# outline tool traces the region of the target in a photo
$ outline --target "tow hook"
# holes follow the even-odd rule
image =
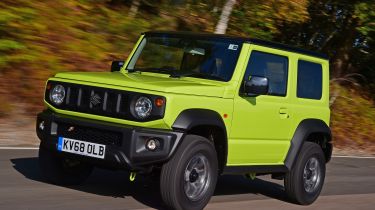
[[[135,180],[136,176],[137,173],[135,172],[131,172],[129,178],[130,181],[133,182]]]
[[[256,173],[249,173],[244,176],[247,178],[253,180],[256,178]]]

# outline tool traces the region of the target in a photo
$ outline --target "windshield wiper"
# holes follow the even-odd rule
[[[128,70],[129,73],[138,72],[151,72],[158,73],[169,74],[174,73],[172,72],[176,70],[176,69],[172,67],[163,67],[159,68],[137,68],[130,70]]]
[[[197,72],[182,72],[178,71],[173,67],[163,67],[159,68],[137,68],[130,70],[128,70],[129,73],[138,72],[152,72],[156,73],[169,74],[171,78],[191,77],[201,78],[206,79],[217,80],[221,81],[225,81],[226,80],[221,77],[217,76],[203,73]]]
[[[187,77],[194,77],[206,79],[210,79],[214,80],[225,81],[225,79],[221,77],[213,75],[201,73],[199,72],[171,72],[171,73],[170,77],[174,78]]]

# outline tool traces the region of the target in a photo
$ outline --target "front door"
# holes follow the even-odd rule
[[[290,101],[288,89],[291,78],[289,71],[290,64],[288,56],[281,51],[259,46],[252,45],[250,52],[250,57],[244,75],[244,79],[253,76],[258,76],[267,77],[269,81],[269,92],[267,95],[253,96],[247,96],[242,93],[242,85],[240,88],[239,93],[234,100],[234,112],[230,136],[229,147],[228,165],[259,165],[282,164],[288,151],[290,142],[290,131],[291,121],[289,101]]]

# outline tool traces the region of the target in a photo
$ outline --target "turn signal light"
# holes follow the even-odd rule
[[[155,100],[155,104],[157,107],[161,107],[165,104],[165,100],[162,98],[156,98]]]

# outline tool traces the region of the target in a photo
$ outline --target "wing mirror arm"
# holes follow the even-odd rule
[[[123,66],[124,66],[125,62],[124,61],[120,61],[116,60],[118,61],[112,61],[111,68],[111,72],[115,72],[120,71]]]

